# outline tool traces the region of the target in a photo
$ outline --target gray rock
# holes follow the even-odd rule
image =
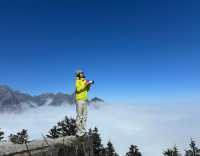
[[[90,137],[87,137],[82,140],[84,141],[81,141],[77,138],[74,136],[69,136],[60,138],[56,139],[53,139],[45,138],[41,140],[35,140],[30,142],[26,144],[14,144],[10,142],[6,143],[1,143],[0,146],[0,156],[25,156],[29,155],[34,156],[48,155],[59,156],[62,154],[64,156],[73,156],[79,154],[77,155],[86,156],[92,156],[93,154],[92,141]]]

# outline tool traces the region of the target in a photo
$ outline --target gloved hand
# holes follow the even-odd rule
[[[88,84],[94,84],[94,81],[92,80],[87,81]]]

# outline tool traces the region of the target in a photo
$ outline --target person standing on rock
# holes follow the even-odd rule
[[[90,81],[86,80],[84,72],[81,70],[77,70],[75,74],[76,76],[76,81],[75,85],[76,89],[75,93],[76,107],[76,137],[81,137],[85,135],[87,131],[86,128],[87,118],[87,114],[88,98],[88,94],[87,96],[89,89],[90,91],[91,84],[94,84],[94,81]]]

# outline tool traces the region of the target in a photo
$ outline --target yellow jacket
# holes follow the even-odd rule
[[[88,100],[88,95],[87,95],[90,88],[90,85],[88,85],[86,80],[82,78],[81,79],[77,78],[76,81],[76,96],[75,96],[77,101],[82,100]]]

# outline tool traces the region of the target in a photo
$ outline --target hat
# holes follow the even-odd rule
[[[83,71],[79,69],[79,71],[78,69],[75,73],[75,76],[79,76],[81,74],[85,75],[84,74],[84,72]]]

